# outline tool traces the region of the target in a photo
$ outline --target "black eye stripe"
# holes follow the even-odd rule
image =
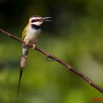
[[[37,22],[34,20],[30,21],[33,22]]]
[[[36,19],[34,20],[30,21],[33,22],[41,21],[41,19]]]

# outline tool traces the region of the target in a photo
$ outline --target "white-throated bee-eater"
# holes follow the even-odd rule
[[[18,98],[20,86],[21,80],[22,75],[24,67],[25,67],[26,63],[29,50],[28,44],[29,45],[33,45],[33,49],[35,49],[36,45],[35,47],[35,44],[38,40],[39,34],[40,36],[41,28],[40,30],[41,24],[45,21],[52,21],[50,19],[52,18],[50,17],[45,17],[34,16],[30,17],[29,21],[22,34],[22,39],[24,40],[25,44],[23,42],[22,47],[22,56],[20,64],[20,73],[18,85],[17,96]]]

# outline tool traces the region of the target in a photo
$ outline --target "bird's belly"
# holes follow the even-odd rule
[[[40,30],[36,30],[32,31],[29,31],[24,39],[24,40],[26,43],[27,44],[32,44],[37,42],[38,41],[38,37],[40,33]]]

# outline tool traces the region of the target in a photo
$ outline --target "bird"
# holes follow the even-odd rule
[[[22,41],[23,39],[24,43],[22,43],[22,55],[20,63],[20,72],[18,84],[17,94],[17,98],[19,95],[20,87],[22,75],[24,68],[26,64],[27,58],[29,52],[29,48],[30,49],[28,45],[32,45],[34,50],[36,46],[36,42],[38,41],[38,38],[41,32],[41,25],[42,25],[44,21],[51,21],[51,17],[43,17],[35,15],[30,17],[27,25],[24,29],[22,35]]]

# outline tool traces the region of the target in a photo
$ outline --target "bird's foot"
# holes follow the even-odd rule
[[[36,45],[34,44],[31,45],[33,46],[32,49],[35,49],[36,47]]]

